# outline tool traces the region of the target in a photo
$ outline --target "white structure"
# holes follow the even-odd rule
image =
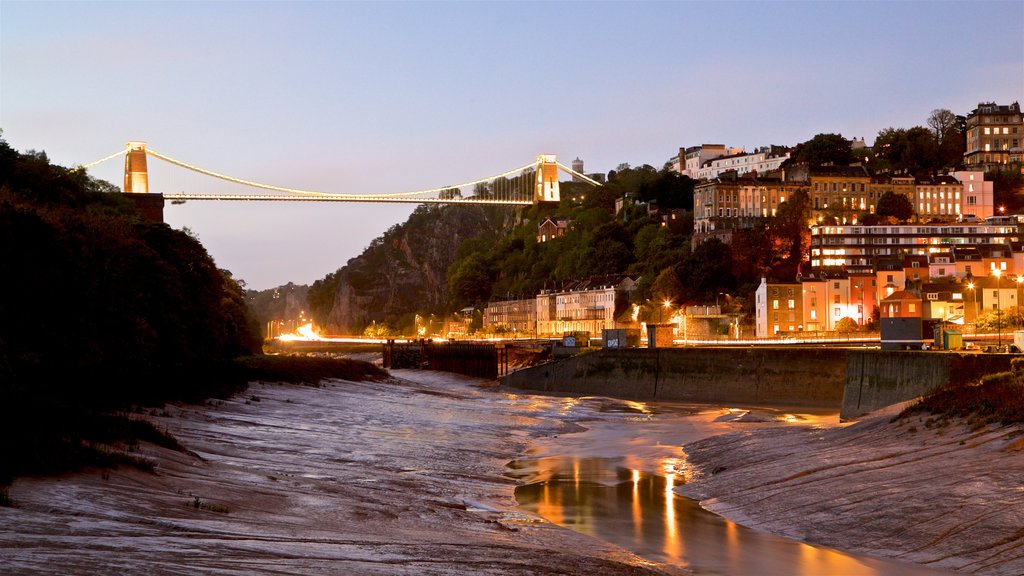
[[[986,218],[996,214],[994,202],[993,182],[984,180],[984,171],[959,171],[952,174],[962,185],[961,204],[961,215],[972,215],[980,219]]]
[[[706,161],[698,168],[696,178],[707,180],[713,179],[728,171],[734,171],[739,175],[755,172],[761,174],[779,169],[782,163],[791,157],[791,152],[787,149],[762,147],[757,152],[749,153],[742,150]]]
[[[576,331],[589,332],[593,335],[600,335],[605,328],[615,328],[616,293],[633,291],[636,281],[626,276],[615,275],[582,280],[570,283],[557,290],[545,290],[536,296],[536,328],[538,336],[560,336],[567,332]]]
[[[801,283],[768,283],[766,278],[762,277],[761,283],[755,291],[755,337],[762,338],[774,336],[784,331],[793,332],[802,329],[803,320],[802,316],[803,298],[801,291]]]

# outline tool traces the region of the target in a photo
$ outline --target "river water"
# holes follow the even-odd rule
[[[748,574],[769,575],[890,576],[947,574],[951,572],[900,562],[857,555],[807,544],[747,528],[702,509],[696,501],[676,495],[672,490],[683,482],[689,469],[680,444],[711,435],[774,426],[838,426],[838,413],[794,413],[779,409],[695,406],[585,398],[570,401],[585,431],[545,441],[532,451],[540,456],[510,462],[507,475],[523,483],[514,492],[521,507],[548,520],[623,547],[656,562],[687,567],[698,574]]]
[[[142,443],[130,452],[153,463],[154,473],[128,468],[104,471],[88,470],[62,478],[20,478],[9,491],[14,507],[0,507],[0,574],[290,574],[429,575],[679,574],[896,575],[940,573],[911,565],[854,556],[748,530],[708,512],[671,490],[691,474],[682,445],[718,433],[747,433],[778,426],[838,426],[837,415],[775,410],[642,403],[596,397],[558,397],[490,387],[478,380],[422,371],[393,371],[401,380],[373,383],[331,382],[319,387],[254,384],[244,394],[200,406],[175,404],[141,415],[175,436],[188,450],[179,452]]]

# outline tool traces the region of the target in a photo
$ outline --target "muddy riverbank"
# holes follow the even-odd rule
[[[965,573],[1010,576],[1024,574],[1024,431],[1018,426],[969,427],[962,419],[945,426],[925,415],[892,422],[897,406],[852,425],[833,428],[810,427],[727,434],[686,444],[685,449],[692,473],[689,482],[675,491],[700,501],[705,508],[744,525],[798,540]]]
[[[132,453],[155,464],[155,474],[127,468],[110,471],[91,470],[58,478],[16,480],[9,493],[16,506],[0,509],[0,565],[7,574],[233,574],[264,573],[287,574],[675,574],[683,571],[656,565],[612,545],[554,525],[516,510],[513,480],[502,475],[508,461],[523,453],[530,438],[567,432],[559,398],[529,400],[493,395],[446,375],[419,373],[425,384],[406,379],[383,383],[333,381],[323,388],[255,383],[245,394],[204,406],[170,405],[147,417],[176,437],[190,452],[178,452],[142,443]]]

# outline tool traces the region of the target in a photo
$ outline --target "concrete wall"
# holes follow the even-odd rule
[[[686,402],[774,405],[838,408],[841,403],[846,369],[846,351],[840,349],[748,348],[673,348],[669,349],[644,349],[600,350],[560,361],[518,371],[503,378],[503,383],[514,387],[551,392],[602,395],[626,398]]]
[[[976,380],[983,374],[1010,370],[1011,355],[942,353],[932,352],[894,352],[863,350],[850,351],[847,366],[846,382],[840,415],[842,419],[854,418],[883,407],[916,398],[944,385],[962,385]]]
[[[918,397],[941,385],[968,383],[987,373],[1010,370],[1011,355],[971,354],[819,348],[724,348],[689,348],[600,350],[515,372],[502,378],[503,384],[529,390],[650,400],[739,405],[768,405],[838,409],[842,419],[850,419],[889,405]]]

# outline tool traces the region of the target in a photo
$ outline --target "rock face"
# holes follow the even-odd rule
[[[816,544],[821,544],[859,553],[897,559],[950,570],[989,575],[1024,575],[1024,492],[1020,489],[1024,471],[1024,443],[1020,426],[969,428],[962,420],[939,426],[926,416],[913,416],[893,424],[888,416],[878,416],[841,429],[776,429],[719,436],[686,445],[684,449],[696,473],[678,492],[701,501],[703,507],[747,526]]]
[[[416,210],[405,223],[394,226],[376,240],[359,256],[350,260],[337,274],[337,285],[332,309],[327,317],[326,328],[331,333],[357,333],[373,321],[383,322],[419,312],[443,310],[447,300],[447,270],[453,261],[459,244],[464,240],[511,229],[521,219],[522,209],[473,205],[450,205],[438,207],[425,206]]]

